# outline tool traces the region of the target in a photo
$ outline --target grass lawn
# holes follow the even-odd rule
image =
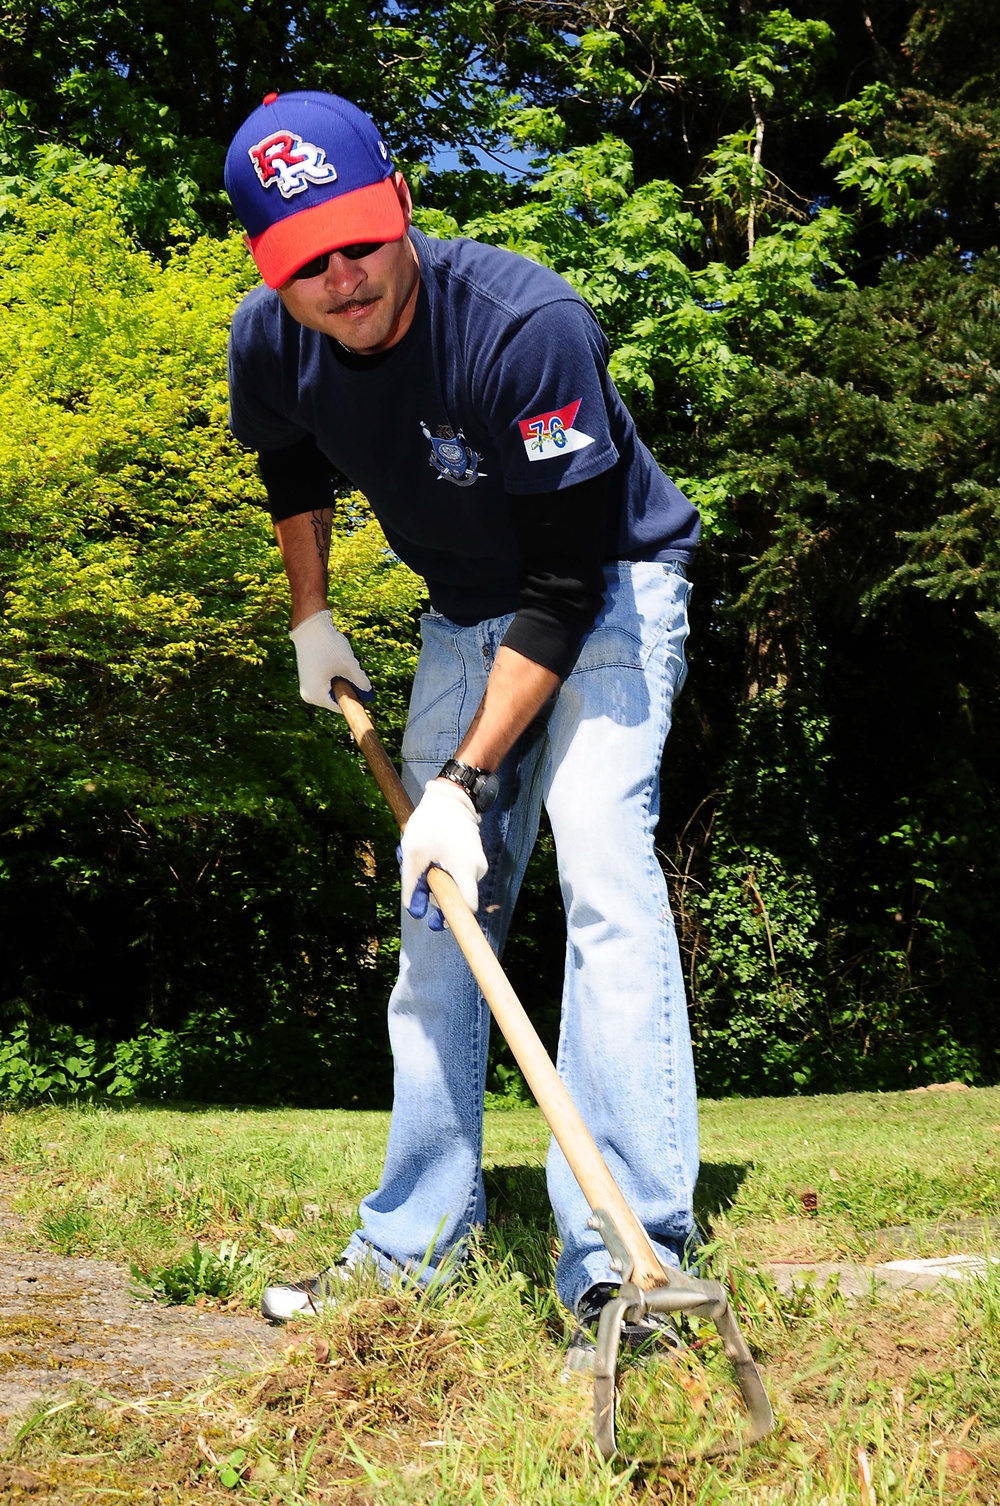
[[[699,1212],[711,1240],[712,1272],[733,1281],[745,1330],[762,1367],[780,1423],[775,1437],[735,1458],[687,1463],[684,1454],[739,1421],[738,1398],[710,1327],[688,1332],[693,1346],[683,1358],[630,1371],[623,1381],[620,1441],[642,1463],[602,1465],[591,1442],[591,1387],[585,1378],[559,1379],[567,1322],[552,1294],[553,1233],[544,1192],[545,1125],[533,1110],[488,1114],[485,1153],[491,1224],[447,1297],[434,1303],[357,1286],[343,1309],[289,1335],[292,1353],[265,1371],[219,1382],[198,1396],[133,1406],[86,1395],[52,1416],[39,1411],[8,1451],[7,1462],[45,1472],[65,1501],[439,1503],[636,1503],[793,1502],[808,1506],[1000,1500],[1000,1278],[964,1285],[937,1296],[903,1293],[849,1303],[829,1289],[782,1298],[757,1261],[880,1260],[986,1248],[1000,1209],[1000,1090],[703,1102]],[[0,1116],[0,1171],[6,1202],[27,1220],[20,1238],[66,1254],[97,1254],[132,1264],[147,1292],[241,1311],[253,1307],[265,1282],[311,1273],[335,1259],[353,1226],[358,1198],[378,1180],[388,1116],[342,1112],[50,1108]],[[816,1212],[805,1211],[803,1193],[816,1193]]]

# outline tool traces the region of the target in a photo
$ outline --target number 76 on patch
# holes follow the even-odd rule
[[[559,409],[537,415],[519,422],[519,428],[528,458],[532,462],[568,454],[594,443],[593,437],[573,427],[583,399],[579,399]]]

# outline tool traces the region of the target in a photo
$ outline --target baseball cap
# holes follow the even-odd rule
[[[236,212],[246,229],[253,257],[265,283],[273,288],[283,285],[299,267],[325,252],[353,243],[398,240],[406,231],[406,221],[392,180],[393,164],[377,127],[361,109],[336,95],[312,91],[269,93],[236,133],[226,156],[225,185]]]

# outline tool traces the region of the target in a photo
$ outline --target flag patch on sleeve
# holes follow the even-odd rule
[[[540,414],[518,422],[527,455],[530,462],[563,456],[586,447],[594,442],[593,437],[573,427],[582,399],[566,404],[562,409]]]

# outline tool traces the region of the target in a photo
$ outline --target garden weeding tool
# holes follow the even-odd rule
[[[429,886],[551,1130],[592,1209],[591,1227],[600,1233],[610,1254],[610,1266],[621,1276],[620,1293],[603,1308],[598,1329],[594,1375],[594,1412],[596,1444],[605,1461],[616,1455],[615,1419],[617,1362],[623,1322],[638,1322],[645,1313],[684,1313],[713,1321],[732,1365],[752,1423],[743,1443],[756,1442],[774,1427],[774,1417],[764,1385],[721,1283],[662,1266],[643,1228],[621,1192],[473,914],[450,875],[434,867],[427,873]],[[331,684],[347,723],[401,828],[414,808],[352,685],[337,677]],[[730,1452],[741,1446],[735,1439],[706,1450],[703,1458]]]

